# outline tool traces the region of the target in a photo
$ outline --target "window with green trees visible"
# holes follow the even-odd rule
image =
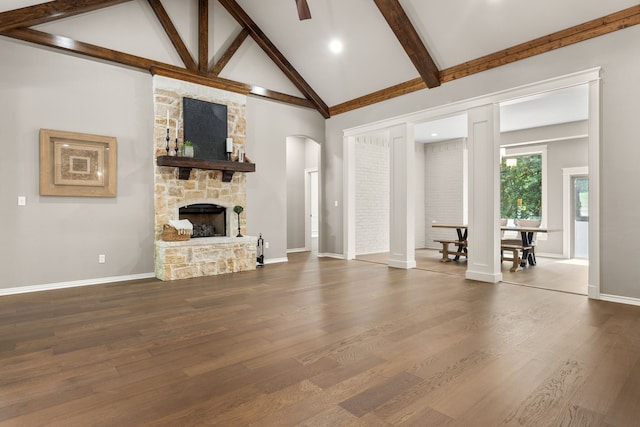
[[[518,219],[540,219],[542,212],[542,156],[538,154],[530,155],[503,157],[501,165],[501,218]]]

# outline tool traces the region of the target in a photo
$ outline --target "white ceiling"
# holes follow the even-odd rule
[[[313,19],[302,21],[298,19],[294,0],[236,0],[327,105],[333,106],[418,77],[416,70],[372,0],[308,0]],[[445,1],[399,0],[440,70],[594,19],[637,5],[639,0],[449,0]],[[98,43],[114,49],[120,49],[135,54],[146,53],[150,58],[182,65],[157,21],[143,39],[128,37],[128,33],[145,29],[139,18],[150,20],[155,19],[146,0],[136,0],[113,8],[121,10],[120,14],[101,11],[93,12],[84,17],[74,17],[40,27],[45,31],[54,29],[83,41]],[[247,39],[220,76],[299,96],[299,92],[270,61],[253,40]],[[192,54],[197,58],[197,0],[161,0]],[[210,0],[210,57],[218,58],[241,29],[217,0]],[[1,0],[0,12],[44,2],[31,0]],[[345,46],[341,54],[336,55],[329,50],[329,43],[337,37]],[[106,27],[114,28],[101,38],[80,31]],[[147,41],[156,36],[156,45],[133,46],[139,40]],[[159,45],[164,49],[158,57],[152,57]],[[84,27],[79,25],[84,18],[89,23]],[[114,15],[121,19],[109,19]]]

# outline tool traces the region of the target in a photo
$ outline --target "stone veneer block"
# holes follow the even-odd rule
[[[243,237],[220,237],[200,238],[173,242],[157,241],[155,245],[155,256],[156,262],[155,269],[156,277],[164,281],[206,276],[252,270],[256,270],[257,258],[257,236],[245,236]]]

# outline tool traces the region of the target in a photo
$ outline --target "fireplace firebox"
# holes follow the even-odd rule
[[[188,219],[193,225],[193,231],[192,238],[208,237],[227,236],[226,225],[226,208],[215,204],[208,204],[202,203],[189,205],[179,208],[179,220]]]

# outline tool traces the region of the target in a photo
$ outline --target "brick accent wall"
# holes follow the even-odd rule
[[[358,136],[355,142],[355,177],[356,255],[372,253],[387,252],[389,248],[390,194],[390,150],[388,138],[381,136]]]
[[[465,141],[461,139],[425,144],[425,215],[426,247],[435,248],[440,247],[432,241],[436,239],[451,239],[456,238],[455,230],[443,229],[432,229],[431,224],[435,221],[442,224],[454,224],[463,222],[464,196],[464,155]]]

